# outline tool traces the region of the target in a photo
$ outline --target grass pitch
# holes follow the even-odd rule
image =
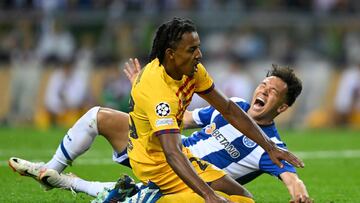
[[[296,131],[292,130],[280,131],[290,150],[302,157],[306,165],[305,169],[299,169],[298,174],[305,183],[310,194],[317,203],[352,203],[359,202],[360,196],[360,131],[345,129],[326,129],[324,130],[308,130]],[[39,184],[30,178],[20,176],[12,171],[7,165],[7,161],[11,156],[15,156],[34,161],[46,161],[50,159],[64,135],[66,129],[55,129],[45,132],[29,128],[16,129],[2,128],[0,132],[0,202],[89,202],[92,198],[83,194],[73,195],[71,192],[57,189],[45,192],[40,188]],[[93,147],[83,156],[76,160],[73,165],[65,171],[72,172],[85,179],[103,181],[115,181],[122,172],[132,175],[130,170],[112,162],[112,149],[105,139],[99,136],[94,143]],[[253,194],[257,203],[276,203],[289,202],[290,197],[282,182],[268,175],[264,175],[249,184],[245,185]]]

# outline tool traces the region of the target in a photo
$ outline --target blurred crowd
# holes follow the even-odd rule
[[[208,12],[208,10],[226,10],[251,11],[260,9],[273,10],[297,10],[305,12],[309,11],[319,13],[328,13],[357,12],[360,8],[360,3],[355,0],[255,0],[257,1],[249,0],[3,0],[0,4],[1,8],[6,9],[35,9],[48,11],[61,10],[93,10],[115,8],[121,12],[135,11],[140,12],[155,12],[171,10],[171,11],[184,10],[189,11]]]
[[[1,102],[8,103],[0,108],[1,123],[5,125],[32,124],[45,128],[54,125],[70,125],[90,106],[99,105],[127,111],[130,88],[130,84],[122,72],[122,64],[130,57],[140,57],[142,64],[146,63],[156,25],[172,17],[172,12],[193,19],[197,25],[202,42],[203,62],[213,77],[217,86],[228,96],[235,96],[251,100],[253,90],[266,74],[272,63],[291,66],[302,77],[304,89],[293,110],[280,118],[282,124],[292,127],[360,126],[360,23],[355,21],[360,9],[360,1],[349,0],[157,0],[6,0],[0,2],[0,9],[10,16],[0,16],[0,74],[8,73],[7,83],[0,81],[1,86],[7,86],[10,91],[1,91]],[[189,109],[207,105],[198,97],[194,97]]]

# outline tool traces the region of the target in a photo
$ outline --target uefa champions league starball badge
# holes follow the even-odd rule
[[[162,117],[166,116],[170,114],[170,108],[169,104],[166,103],[166,102],[163,102],[159,103],[156,107],[156,114],[161,117]]]

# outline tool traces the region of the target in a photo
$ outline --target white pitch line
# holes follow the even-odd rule
[[[360,150],[343,150],[335,151],[337,150],[333,150],[329,151],[316,151],[310,152],[312,151],[300,152],[294,152],[295,154],[303,159],[318,159],[337,158],[356,158],[360,157]]]
[[[309,160],[310,159],[327,159],[332,158],[330,159],[339,158],[359,158],[360,156],[360,150],[343,150],[337,151],[333,150],[329,151],[304,151],[292,152],[295,154],[300,157],[300,158]],[[90,156],[84,157],[79,159],[74,162],[74,165],[105,165],[116,164],[112,159],[110,154],[108,158],[102,158],[88,157]],[[0,167],[8,166],[8,161],[6,160],[1,160],[0,163]],[[40,161],[38,160],[30,160],[33,161]],[[1,155],[1,150],[0,153]]]

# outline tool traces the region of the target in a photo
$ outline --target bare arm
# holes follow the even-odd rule
[[[281,174],[280,175],[280,176],[283,182],[286,186],[292,198],[290,202],[297,203],[312,203],[313,201],[309,196],[305,186],[302,180],[298,178],[297,174],[289,172],[285,172]]]
[[[297,167],[303,167],[304,165],[302,161],[290,152],[280,149],[270,140],[253,120],[237,105],[232,101],[217,90],[213,88],[213,90],[206,94],[200,94],[200,96],[221,113],[226,120],[238,130],[244,134],[262,147],[269,155],[271,159],[274,163],[280,167],[283,167],[281,160],[287,161]]]
[[[184,128],[187,129],[195,128],[199,127],[194,120],[192,116],[192,111],[190,111],[186,110],[184,114],[183,120]]]
[[[223,198],[218,196],[211,187],[204,182],[197,174],[192,165],[185,155],[182,153],[182,149],[181,138],[180,134],[163,134],[158,136],[166,157],[168,163],[174,171],[184,182],[186,184],[194,191],[201,196],[208,202],[229,202]]]

